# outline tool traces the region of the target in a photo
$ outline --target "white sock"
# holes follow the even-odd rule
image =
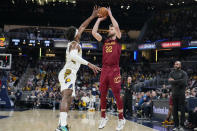
[[[67,112],[60,112],[59,122],[60,126],[66,126],[67,124]]]

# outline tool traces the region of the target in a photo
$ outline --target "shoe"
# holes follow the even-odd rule
[[[101,123],[100,121],[99,129],[100,129],[104,128],[108,120],[107,116],[106,118],[101,118]]]
[[[181,126],[179,129],[179,131],[184,131],[184,128]]]
[[[162,121],[162,124],[167,124],[168,122],[166,119],[163,123]]]
[[[167,121],[167,125],[174,125],[174,121],[172,120],[168,122]]]
[[[180,130],[176,127],[172,130],[174,131],[178,131]]]
[[[116,131],[119,131],[123,129],[126,122],[127,121],[123,118],[124,119],[118,120],[118,125],[116,129]]]
[[[54,131],[69,131],[69,130],[68,126],[60,126]]]

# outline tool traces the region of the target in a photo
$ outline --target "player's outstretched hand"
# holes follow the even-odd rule
[[[90,63],[88,63],[88,67],[92,69],[95,75],[100,71],[101,71],[101,68],[98,67]]]
[[[91,16],[95,18],[98,17],[98,11],[99,7],[98,6],[94,6],[94,8]]]
[[[112,16],[111,8],[109,7],[107,8],[108,12],[108,15],[111,16]]]

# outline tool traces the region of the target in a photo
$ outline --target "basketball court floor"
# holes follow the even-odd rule
[[[39,110],[35,109],[37,110],[16,111],[0,111],[0,131],[55,131],[56,127],[57,127],[59,111],[57,110]],[[100,118],[100,113],[98,112],[78,111],[71,111],[69,114],[68,123],[69,123],[71,127],[70,131],[115,131],[115,129],[117,125],[117,117],[113,115],[108,114],[109,120],[105,128],[101,130],[98,129],[99,122]],[[127,121],[125,127],[123,131],[158,131],[156,130],[131,121]]]

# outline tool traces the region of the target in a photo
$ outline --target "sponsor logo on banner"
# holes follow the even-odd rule
[[[153,106],[153,112],[157,114],[162,114],[165,115],[163,114],[167,115],[169,110],[167,107],[157,107]]]
[[[95,44],[91,43],[82,43],[82,48],[91,49],[96,49],[97,48]]]
[[[189,46],[197,46],[197,41],[191,41],[189,44]]]
[[[160,45],[164,48],[168,48],[181,47],[181,41],[173,41],[171,42],[164,42]]]
[[[151,49],[155,49],[156,47],[155,43],[150,43],[152,44],[142,44],[138,46],[139,51],[140,50]]]

